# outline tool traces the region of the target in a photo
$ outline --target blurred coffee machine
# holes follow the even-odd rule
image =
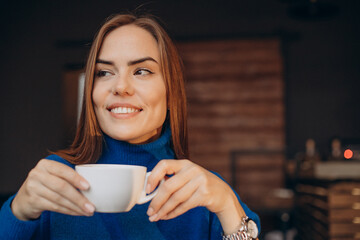
[[[314,174],[314,168],[315,164],[321,161],[321,159],[320,155],[316,149],[316,144],[314,139],[310,138],[306,140],[305,147],[305,153],[301,153],[297,155],[298,169],[298,176],[301,177],[312,177]]]
[[[344,160],[344,151],[343,151],[341,142],[339,138],[333,138],[331,141],[331,152],[328,158],[328,161],[340,161]]]

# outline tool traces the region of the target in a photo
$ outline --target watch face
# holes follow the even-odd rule
[[[258,234],[258,229],[256,224],[253,220],[249,220],[248,223],[248,233],[250,236],[250,237],[254,239],[257,238]]]

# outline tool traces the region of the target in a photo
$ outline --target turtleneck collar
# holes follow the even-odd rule
[[[131,144],[127,142],[114,139],[105,134],[104,135],[103,153],[97,163],[108,164],[122,164],[137,165],[146,166],[150,170],[162,159],[174,159],[174,153],[171,147],[171,130],[169,124],[165,123],[160,137],[156,140],[152,142],[145,144]]]

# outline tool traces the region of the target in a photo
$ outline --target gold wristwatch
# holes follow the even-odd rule
[[[242,217],[240,228],[237,232],[229,235],[223,235],[223,240],[249,240],[256,239],[258,236],[258,229],[256,223],[252,220],[246,216],[244,217]]]

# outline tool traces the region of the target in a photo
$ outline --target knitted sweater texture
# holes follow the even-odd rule
[[[17,219],[13,214],[10,208],[14,195],[2,206],[0,213],[0,239],[4,240],[9,239],[15,240],[38,239],[126,239],[132,240],[141,239],[172,240],[177,239],[202,240],[206,239],[219,240],[222,236],[222,230],[221,225],[216,215],[210,212],[204,207],[197,207],[188,211],[182,215],[170,220],[154,222],[150,222],[146,213],[148,208],[149,204],[135,205],[131,211],[124,213],[101,213],[95,212],[93,216],[89,217],[81,216],[72,216],[53,212],[45,211],[37,220],[24,221]],[[174,159],[175,157],[170,145],[171,139],[171,133],[170,128],[166,128],[159,139],[151,143],[140,145],[133,145],[126,142],[116,140],[104,135],[104,143],[103,152],[97,163],[102,164],[118,164],[139,165],[147,167],[147,171],[151,171],[160,160],[165,159]],[[260,229],[260,222],[258,216],[253,212],[243,203],[239,200],[246,214],[255,221]],[[60,162],[73,168],[76,167],[57,155],[49,155],[47,159]]]

